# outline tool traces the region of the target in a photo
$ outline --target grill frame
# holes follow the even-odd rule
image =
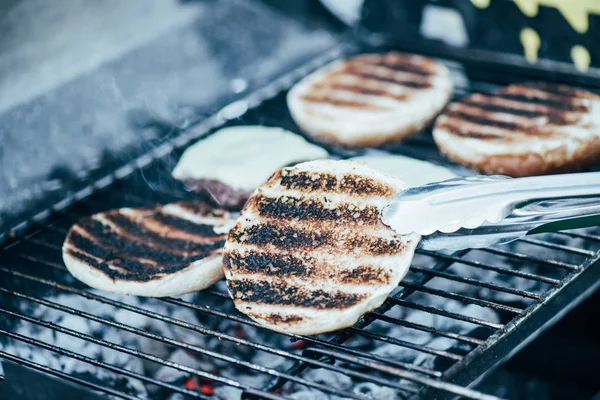
[[[411,398],[450,398],[460,395],[478,399],[493,398],[462,388],[472,384],[499,365],[600,286],[600,250],[594,252],[567,247],[534,239],[530,244],[580,254],[587,257],[584,263],[576,265],[554,260],[544,260],[526,255],[509,253],[502,249],[490,249],[490,253],[570,271],[563,277],[558,279],[512,270],[476,261],[466,261],[471,266],[540,281],[553,286],[541,296],[479,281],[474,282],[444,272],[455,262],[466,263],[462,257],[470,251],[456,252],[449,256],[439,253],[425,251],[437,261],[431,269],[411,267],[412,271],[421,272],[421,281],[400,284],[401,289],[377,310],[364,317],[352,328],[337,333],[329,344],[317,338],[288,335],[292,340],[302,340],[333,350],[327,351],[308,348],[296,360],[297,364],[281,374],[262,390],[245,387],[245,398],[283,398],[276,394],[270,393],[296,377],[310,364],[327,368],[331,360],[349,361],[375,368],[385,368],[385,372],[398,378],[412,378],[427,382],[429,387],[415,392]],[[436,277],[443,278],[531,298],[534,302],[524,310],[454,293],[441,293],[444,297],[516,314],[508,325],[492,324],[487,327],[498,330],[484,341],[457,334],[452,339],[468,341],[478,346],[464,357],[453,357],[453,353],[438,350],[432,354],[452,359],[457,362],[445,372],[425,371],[415,366],[362,354],[342,346],[345,341],[357,333],[365,334],[364,328],[377,319],[423,330],[428,327],[388,318],[383,314],[396,305],[441,313],[404,299],[416,291],[436,291],[424,285]],[[558,63],[533,67],[513,59],[501,59],[486,52],[460,50],[448,52],[443,47],[414,42],[385,43],[385,48],[362,44],[342,44],[331,49],[304,65],[286,74],[241,100],[233,102],[211,117],[201,121],[92,183],[88,183],[45,210],[18,224],[6,233],[0,233],[0,244],[8,242],[2,252],[8,251],[20,243],[35,240],[35,229],[52,229],[46,222],[57,216],[68,215],[76,208],[164,158],[172,152],[208,135],[216,129],[244,115],[287,90],[295,82],[317,68],[336,58],[369,50],[394,49],[448,58],[480,68],[482,63],[492,69],[509,66],[515,76],[540,76],[545,79],[592,86],[600,88],[600,74],[593,70],[590,74],[580,74]],[[417,138],[413,143],[399,149],[401,153],[430,160],[431,142]],[[61,372],[12,356],[0,350],[0,356],[17,363],[64,378]],[[176,299],[165,299],[169,303],[216,315],[217,311],[211,310]],[[219,316],[256,327],[252,321],[232,315]],[[51,268],[64,270],[64,266],[30,258],[31,262],[42,263]],[[18,297],[17,292],[0,287],[0,293]],[[0,265],[0,273],[14,274],[19,272]],[[187,393],[184,389],[175,391],[199,398],[209,398],[202,395]],[[582,235],[591,241],[600,242],[600,236]],[[482,321],[463,316],[466,321],[481,325]],[[333,149],[339,156],[350,155],[347,151]],[[449,333],[432,328],[436,334],[448,337]],[[168,189],[154,188],[166,195],[172,195]],[[9,331],[1,329],[0,334],[16,336]],[[397,342],[410,349],[410,343],[402,342],[400,337]],[[427,351],[418,345],[412,345],[416,349]],[[189,371],[201,377],[201,371]],[[54,330],[65,329],[49,325]],[[429,375],[432,379],[423,379],[423,375]],[[102,388],[88,384],[98,391]],[[147,381],[153,378],[136,377]],[[7,314],[3,306],[0,313]],[[236,382],[223,382],[235,386]],[[79,295],[90,296],[82,291]],[[214,294],[224,297],[223,292]]]

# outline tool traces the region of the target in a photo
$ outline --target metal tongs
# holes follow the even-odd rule
[[[382,221],[400,234],[416,233],[423,236],[418,247],[429,250],[455,250],[487,247],[494,244],[505,244],[534,233],[549,232],[600,225],[600,172],[535,177],[511,178],[500,176],[479,176],[452,179],[405,190],[398,194],[382,211]]]

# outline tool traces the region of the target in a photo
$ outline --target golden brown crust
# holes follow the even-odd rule
[[[588,170],[600,161],[600,138],[595,138],[578,149],[570,156],[566,156],[564,146],[544,154],[529,153],[525,154],[506,154],[490,156],[478,162],[459,157],[457,154],[447,152],[443,144],[438,143],[439,150],[448,158],[453,161],[488,175],[499,174],[514,177],[519,177],[567,173],[582,172]]]
[[[447,158],[486,174],[499,174],[517,177],[582,171],[588,169],[600,160],[600,137],[595,131],[600,130],[590,117],[600,102],[600,97],[592,93],[562,85],[533,82],[506,86],[493,94],[473,94],[458,102],[450,104],[436,122],[433,135],[438,148]],[[497,146],[491,154],[478,151],[483,146]],[[550,150],[537,150],[546,147]]]

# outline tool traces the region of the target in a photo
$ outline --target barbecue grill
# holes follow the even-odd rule
[[[41,371],[46,394],[55,393],[134,399],[141,397],[139,387],[146,387],[144,396],[163,399],[188,398],[212,399],[231,393],[246,398],[285,399],[301,392],[316,398],[320,393],[358,400],[388,393],[412,399],[448,398],[491,399],[497,398],[468,388],[516,352],[598,288],[600,273],[600,229],[537,235],[509,245],[451,253],[418,251],[408,275],[380,308],[362,317],[354,327],[328,335],[302,336],[269,332],[233,309],[231,300],[222,283],[199,294],[180,298],[132,299],[91,290],[72,278],[61,261],[61,244],[70,226],[83,216],[111,208],[144,206],[198,197],[170,178],[169,171],[188,144],[201,140],[223,126],[249,124],[280,126],[298,132],[288,113],[284,95],[294,82],[331,60],[358,53],[393,49],[437,57],[453,71],[456,99],[473,92],[488,92],[501,85],[535,78],[560,82],[596,90],[600,88],[600,73],[579,73],[562,63],[525,64],[521,58],[474,50],[451,50],[434,44],[406,41],[373,45],[356,41],[354,35],[305,64],[166,139],[124,165],[110,166],[87,177],[51,205],[0,235],[0,336],[0,355],[6,374],[0,390],[30,384],[14,376],[38,377]],[[434,145],[429,131],[386,150],[446,165]],[[162,379],[118,362],[121,356],[141,360],[148,370],[168,369],[176,379]],[[345,158],[355,153],[337,148],[328,148],[334,157]],[[86,374],[64,366],[74,362],[90,366]],[[123,379],[101,379],[88,371],[105,371]],[[139,319],[156,321],[162,329],[145,329]],[[50,364],[34,354],[53,354],[60,361]],[[115,341],[115,333],[140,339]],[[180,349],[181,358],[167,357]],[[155,351],[155,344],[170,351]],[[82,343],[74,351],[71,342]],[[396,357],[409,352],[413,357]]]

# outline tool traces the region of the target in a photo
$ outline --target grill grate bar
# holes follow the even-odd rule
[[[44,265],[57,270],[65,271],[67,270],[65,266],[61,264],[55,262],[49,261],[33,256],[13,251],[9,251],[8,253],[29,261],[40,264],[40,265]]]
[[[448,298],[466,303],[494,309],[501,311],[509,312],[518,315],[522,314],[523,310],[513,307],[485,300],[441,290],[431,288],[421,285],[417,285],[407,282],[401,282],[400,286],[416,290],[421,292],[430,294],[445,298]]]
[[[557,285],[561,282],[559,280],[531,273],[492,265],[478,261],[467,260],[462,258],[433,251],[420,250],[420,253],[440,259],[451,260],[458,263],[497,272],[504,274],[551,284],[552,285]]]
[[[25,237],[24,239],[23,237],[23,242],[26,242],[35,244],[39,246],[58,251],[62,251],[62,247],[57,245],[53,244],[33,238],[31,238]]]
[[[441,336],[476,345],[484,344],[482,340],[477,339],[467,336],[451,332],[447,332],[434,328],[420,324],[402,320],[395,318],[387,316],[388,315],[372,312],[372,314],[379,320],[389,322],[399,326],[403,326],[409,328],[435,334],[436,335]]]
[[[192,351],[260,372],[278,376],[314,388],[336,394],[340,392],[332,392],[329,387],[284,374],[273,369],[265,368],[264,367],[200,348],[200,347],[144,331],[125,324],[112,321],[50,301],[26,295],[0,287],[1,292],[41,304],[48,307],[110,326],[132,333],[175,346]],[[41,322],[58,326],[51,323],[21,314],[21,318],[33,323]],[[81,334],[80,339],[88,340],[89,336]],[[113,343],[106,347],[112,348],[111,345],[120,346]],[[1,308],[0,312],[10,312]],[[172,364],[184,367],[186,367],[180,364],[172,363]],[[344,395],[351,395],[348,392]],[[361,397],[354,397],[359,399]],[[68,334],[67,332],[61,332]]]
[[[248,346],[260,350],[322,368],[328,369],[355,377],[359,379],[366,380],[403,390],[403,387],[390,386],[389,382],[364,374],[356,372],[298,355],[235,337],[215,331],[210,330],[194,324],[190,324],[183,321],[152,312],[85,291],[59,284],[59,283],[35,277],[2,267],[0,267],[0,271],[6,272],[15,276],[34,281],[93,300],[94,300],[166,322],[204,334],[215,336],[221,339]],[[92,342],[96,343],[97,338],[89,337]],[[137,351],[125,348],[125,352],[135,352]],[[55,325],[59,330],[65,328]],[[159,362],[168,362],[158,358]],[[418,378],[418,374],[409,372]],[[40,321],[41,323],[50,324],[44,321]],[[110,346],[119,346],[111,343]],[[269,372],[269,374],[276,375]]]
[[[162,359],[159,357],[123,346],[118,344],[93,337],[68,328],[57,325],[51,322],[45,321],[23,314],[14,312],[0,307],[0,313],[8,315],[64,334],[124,353],[166,366],[194,375],[209,379],[223,384],[241,389],[248,387],[236,381],[215,375],[196,369]]]
[[[67,349],[45,343],[36,339],[21,335],[16,333],[10,332],[0,328],[0,333],[12,338],[56,353],[65,356],[120,374],[148,383],[152,384],[186,395],[197,398],[208,399],[208,397],[198,392],[194,391],[151,378],[145,376],[128,370],[123,368],[120,368],[68,350]]]
[[[397,305],[435,314],[454,319],[493,329],[501,329],[504,325],[483,320],[478,318],[470,317],[429,306],[422,305],[407,301],[403,299],[389,298],[388,301]]]
[[[499,304],[473,298],[466,296],[431,289],[424,286],[401,282],[400,286],[408,288],[426,293],[437,294],[441,296],[471,303],[500,310],[516,313],[521,313],[521,310]],[[64,266],[59,264],[44,260],[31,256],[20,254],[22,253],[11,252],[11,253],[31,261],[38,262],[56,269],[67,270]],[[203,292],[230,300],[230,297],[228,294],[212,289],[208,289]],[[418,330],[426,331],[431,333],[431,328],[422,325],[414,324],[413,327]],[[185,305],[200,311],[208,312],[206,310],[202,310],[201,308],[182,301],[179,305]],[[452,335],[452,333],[445,332],[437,329],[435,333],[436,333],[442,336]],[[397,320],[396,325],[402,325],[404,321]],[[238,322],[248,324],[248,320],[242,320]],[[430,350],[422,350],[427,352]]]
[[[361,352],[348,348],[343,347],[324,340],[319,339],[315,337],[290,334],[284,334],[292,340],[301,340],[305,342],[325,347],[343,351],[347,353],[365,358],[369,358],[377,361],[381,363],[388,363],[397,367],[415,371],[432,376],[437,377],[441,376],[441,372],[419,366],[381,357],[376,355]],[[224,318],[237,322],[263,329],[268,329],[263,326],[249,319],[231,315],[205,307],[194,304],[175,298],[161,298],[160,300],[173,304],[189,308],[199,312]],[[431,328],[421,325],[413,327],[416,329],[426,331]],[[452,333],[436,330],[440,336],[453,335]],[[399,321],[398,325],[406,324],[411,325],[418,325],[403,321]]]
[[[504,250],[497,247],[489,247],[487,248],[477,249],[484,252],[485,252],[503,256],[533,263],[565,269],[572,271],[576,271],[580,269],[579,265],[575,265],[560,261],[549,259],[544,259],[537,257],[521,253]]]
[[[503,292],[512,294],[537,300],[541,299],[540,295],[530,292],[481,281],[471,278],[462,277],[448,272],[432,270],[430,268],[426,268],[415,266],[411,266],[411,270],[414,272],[419,272],[459,282]]]
[[[464,397],[471,399],[484,400],[498,400],[499,398],[495,396],[488,395],[473,391],[467,388],[457,387],[446,382],[425,378],[421,378],[421,383],[435,389],[439,389]],[[362,364],[363,366],[396,375],[402,378],[405,372],[399,370],[394,372],[391,368],[382,366],[363,359]],[[341,353],[335,353],[333,356],[343,361],[347,361],[347,356]],[[312,349],[314,353],[331,356],[331,352],[324,352],[319,349]]]
[[[53,376],[99,391],[120,398],[130,400],[139,400],[139,398],[108,388],[105,386],[96,384],[76,377],[35,362],[15,356],[0,349],[0,359],[5,359],[46,373]]]
[[[374,315],[368,314],[360,319],[354,326],[354,330],[346,329],[334,336],[329,342],[339,345],[345,342],[356,334],[361,332],[360,329],[367,327],[376,319]],[[399,291],[388,298],[375,312],[383,314],[391,309],[395,305],[389,299],[399,299],[407,297],[415,291],[411,289],[404,288]],[[294,375],[299,374],[309,366],[303,363],[298,363],[288,369],[287,372]],[[275,390],[285,384],[285,380],[275,379],[264,387],[265,390]],[[432,270],[441,270],[449,267],[452,263],[442,260],[432,266]],[[433,278],[428,275],[424,275],[416,279],[414,283],[425,284]],[[467,253],[467,250],[461,250],[453,254],[463,255]]]
[[[578,238],[585,239],[593,241],[600,241],[600,236],[598,235],[591,234],[587,233],[582,233],[574,232],[568,231],[570,232],[555,232],[555,234],[564,235],[566,236]]]
[[[530,238],[523,238],[519,241],[535,245],[542,247],[565,251],[570,253],[577,254],[590,257],[595,255],[595,252],[589,250],[581,249],[570,246],[552,243],[543,240]]]
[[[348,328],[351,332],[383,342],[396,345],[434,355],[441,357],[458,361],[462,360],[462,357],[453,353],[447,352],[448,351],[439,350],[398,339],[368,331],[363,328],[360,329],[356,328]]]

